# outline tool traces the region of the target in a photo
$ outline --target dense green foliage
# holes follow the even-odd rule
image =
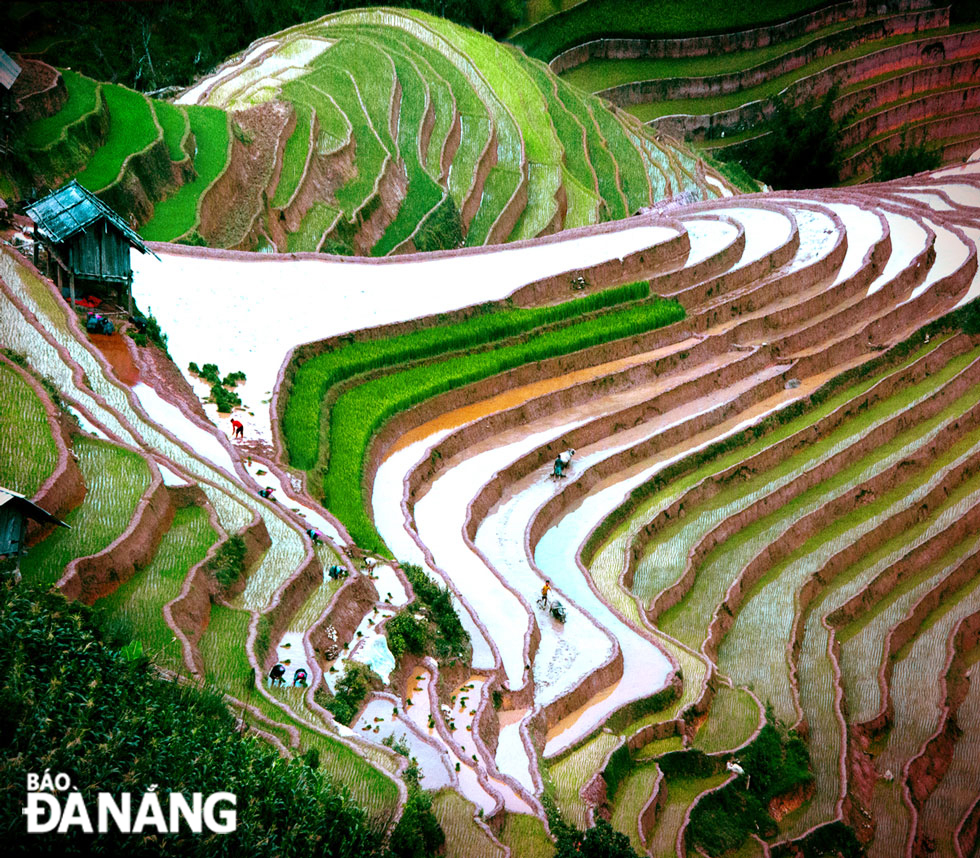
[[[115,81],[146,91],[170,85],[184,86],[259,37],[339,10],[373,5],[355,0],[217,0],[204,4],[187,0],[165,0],[151,3],[127,0],[111,3],[36,3],[26,15],[22,4],[5,4],[2,20],[9,50],[41,51],[42,59],[57,59],[56,64],[72,66],[97,79]],[[501,37],[514,26],[522,11],[520,0],[395,0],[385,5],[425,10]]]
[[[768,124],[768,132],[755,139],[747,146],[739,160],[748,173],[776,189],[795,189],[827,187],[837,184],[843,155],[840,143],[841,130],[847,123],[848,117],[833,119],[832,108],[838,94],[837,88],[833,88],[820,100],[794,105],[785,100],[777,100],[775,113]]]
[[[104,644],[84,604],[67,602],[59,593],[8,582],[0,583],[0,668],[5,679],[0,694],[0,777],[6,794],[0,825],[8,854],[157,854],[203,856],[274,854],[285,856],[380,856],[380,832],[334,783],[302,761],[285,762],[275,750],[255,738],[240,734],[219,696],[159,679],[144,658],[127,659]],[[82,835],[77,825],[60,834],[24,836],[23,806],[27,774],[47,770],[67,773],[93,813],[96,792],[134,792],[134,810],[149,784],[157,784],[165,806],[169,792],[210,794],[227,790],[237,795],[237,827],[231,834],[191,834],[184,825],[178,834],[113,835]]]
[[[537,59],[548,61],[564,49],[601,37],[676,37],[745,29],[793,17],[803,12],[829,4],[823,0],[776,0],[763,4],[732,3],[725,0],[703,0],[697,4],[682,0],[664,0],[649,4],[625,4],[618,0],[587,0],[582,3],[513,35],[511,40]]]
[[[692,812],[687,835],[689,844],[715,856],[739,848],[750,833],[757,833],[764,837],[774,836],[779,830],[766,809],[772,799],[808,784],[814,779],[809,769],[809,755],[805,743],[799,736],[777,724],[770,706],[767,710],[767,722],[753,742],[740,754],[739,761],[746,774],[701,799]]]
[[[428,215],[419,228],[413,240],[417,251],[422,252],[428,252],[438,250],[453,249],[462,245],[464,238],[460,214],[451,196],[447,195],[439,206]]]
[[[445,841],[445,835],[436,817],[432,811],[432,795],[421,790],[416,782],[409,782],[409,796],[403,813],[391,837],[390,850],[392,855],[398,858],[427,858],[438,853]]]
[[[828,858],[833,855],[842,858],[857,858],[866,854],[866,850],[858,840],[853,829],[838,819],[814,830],[800,841],[775,846],[772,850],[772,858],[793,858],[802,853],[803,858]]]
[[[385,631],[389,650],[396,659],[406,652],[416,655],[424,655],[428,638],[426,625],[424,621],[415,618],[411,609],[405,608],[385,623]]]
[[[434,648],[435,655],[440,658],[455,656],[465,652],[469,644],[469,636],[460,621],[452,602],[452,597],[448,589],[440,586],[430,579],[420,567],[407,563],[403,568],[415,594],[415,601],[412,605],[413,610],[419,612],[431,622],[434,628],[427,630],[426,648]]]
[[[583,832],[571,825],[560,821],[556,826],[552,821],[552,831],[556,838],[555,858],[639,858],[626,835],[613,829],[609,822],[599,816],[594,827]]]
[[[922,142],[915,144],[908,141],[907,136],[907,131],[903,130],[899,149],[895,152],[883,154],[878,160],[875,166],[874,181],[887,181],[913,175],[924,171],[936,169],[941,163],[941,152],[937,149],[930,149]]]
[[[347,662],[344,674],[337,681],[333,698],[327,702],[325,707],[332,713],[337,721],[348,726],[353,721],[362,703],[370,690],[368,678],[368,667],[355,662]]]

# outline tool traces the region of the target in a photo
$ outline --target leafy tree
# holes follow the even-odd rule
[[[878,158],[875,168],[875,181],[887,181],[912,175],[939,167],[941,163],[941,155],[939,151],[927,148],[923,141],[916,144],[909,143],[907,129],[903,129],[899,149],[895,152],[885,154]]]
[[[784,99],[778,100],[775,113],[768,124],[768,132],[746,147],[746,154],[740,159],[747,172],[776,189],[795,189],[829,187],[838,183],[842,156],[840,142],[841,129],[849,120],[849,116],[833,119],[832,108],[838,93],[836,86],[819,101],[811,101],[795,106]]]
[[[385,623],[385,628],[389,650],[397,660],[406,651],[415,655],[423,655],[428,641],[426,623],[415,618],[410,608],[406,608]]]
[[[445,843],[445,835],[437,819],[432,811],[432,795],[410,785],[408,801],[401,817],[392,835],[389,846],[390,854],[396,858],[428,858],[437,852]]]
[[[596,825],[584,832],[562,821],[557,824],[551,823],[552,830],[556,837],[556,845],[555,858],[640,858],[632,848],[628,836],[615,830],[605,819],[597,818]]]

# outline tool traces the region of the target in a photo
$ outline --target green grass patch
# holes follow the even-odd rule
[[[656,763],[650,763],[635,765],[619,784],[615,795],[610,822],[616,830],[627,835],[634,850],[641,855],[645,854],[645,848],[639,837],[638,824],[639,815],[645,803],[651,796],[659,769]]]
[[[746,29],[794,17],[825,4],[812,0],[777,0],[764,4],[733,4],[724,0],[707,0],[694,4],[678,0],[667,0],[649,5],[625,5],[617,0],[587,0],[582,3],[514,35],[511,40],[533,57],[548,61],[563,50],[593,39],[615,37],[676,37],[716,33]]]
[[[325,233],[332,228],[340,215],[340,210],[318,200],[311,205],[302,218],[299,229],[287,236],[287,248],[289,252],[316,251]]]
[[[110,595],[99,600],[96,604],[98,610],[122,622],[132,630],[132,636],[142,643],[144,652],[156,662],[172,669],[179,669],[182,663],[182,652],[173,632],[164,619],[163,606],[178,596],[190,569],[203,560],[212,544],[217,541],[218,535],[211,526],[205,508],[191,506],[177,510],[171,527],[164,536],[151,563]]]
[[[99,85],[95,80],[64,68],[62,72],[69,98],[58,112],[34,122],[25,132],[25,142],[29,148],[36,149],[44,148],[59,139],[64,129],[85,115],[95,110],[97,106],[97,89]]]
[[[278,182],[270,205],[276,208],[284,208],[294,195],[302,178],[309,154],[311,142],[311,124],[313,113],[312,109],[308,104],[296,103],[294,107],[296,116],[296,125],[285,146],[282,157],[282,166]]]
[[[139,231],[144,239],[154,241],[171,241],[189,233],[198,223],[200,197],[221,174],[228,163],[230,138],[227,113],[212,107],[190,105],[186,108],[191,130],[195,139],[194,167],[198,177],[178,188],[174,195],[165,200],[155,203],[153,216]]]
[[[182,161],[187,155],[183,148],[182,144],[189,128],[189,119],[185,108],[162,100],[155,100],[150,103],[163,130],[164,138],[171,160],[177,162]]]
[[[476,822],[474,818],[476,813],[474,806],[453,789],[442,789],[433,798],[432,809],[445,835],[445,858],[503,858],[504,852]]]
[[[364,459],[372,437],[387,419],[421,401],[521,365],[659,328],[683,318],[683,308],[675,302],[654,300],[635,307],[609,313],[581,323],[540,334],[529,341],[403,371],[358,386],[338,398],[330,418],[330,460],[323,484],[327,505],[344,521],[357,543],[381,548],[380,541],[364,511],[362,496],[351,488],[360,486]]]
[[[103,84],[103,92],[109,112],[110,126],[104,145],[95,151],[83,170],[75,176],[80,185],[93,192],[101,190],[116,181],[128,156],[145,149],[160,137],[161,132],[155,121],[152,107],[147,98],[142,94],[118,85]]]
[[[78,436],[73,445],[87,490],[83,503],[64,518],[72,529],[58,528],[26,554],[21,563],[21,570],[26,581],[49,586],[58,580],[71,560],[100,552],[122,534],[131,521],[137,503],[150,484],[150,473],[146,462],[136,453],[84,436]]]
[[[555,853],[555,845],[545,829],[542,821],[537,817],[524,814],[508,813],[498,837],[503,844],[511,849],[511,854],[523,858],[552,858]]]
[[[760,714],[759,709],[752,697],[744,690],[722,685],[717,690],[706,721],[699,728],[692,746],[707,753],[713,753],[733,749],[745,743],[760,724]]]
[[[0,485],[32,498],[56,467],[58,459],[57,447],[51,433],[43,403],[31,387],[15,369],[0,363],[0,400],[4,408],[3,430],[0,434]]]

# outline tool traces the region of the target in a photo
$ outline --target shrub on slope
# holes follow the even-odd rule
[[[233,718],[217,696],[157,678],[145,658],[131,661],[104,645],[86,607],[39,588],[0,583],[0,667],[6,680],[0,693],[0,738],[4,762],[0,766],[8,797],[0,818],[0,830],[9,851],[36,854],[119,854],[138,845],[140,854],[221,855],[264,854],[290,855],[381,856],[379,829],[321,774],[300,760],[285,761],[260,741],[236,732]],[[237,828],[230,834],[192,834],[184,826],[178,834],[118,834],[82,835],[77,825],[62,833],[24,835],[23,796],[27,773],[47,770],[67,773],[91,809],[97,792],[135,792],[134,805],[150,784],[158,784],[165,808],[168,792],[212,794],[224,790],[237,794]]]

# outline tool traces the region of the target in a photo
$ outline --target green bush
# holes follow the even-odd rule
[[[220,384],[221,382],[219,370],[216,364],[210,363],[205,363],[199,373],[203,379],[213,384]]]
[[[220,384],[213,384],[211,388],[211,400],[216,404],[217,410],[221,413],[230,413],[233,408],[242,404],[241,398],[234,391],[230,391]]]
[[[720,771],[722,765],[719,761],[696,749],[670,752],[658,758],[658,762],[665,778],[684,777],[708,777]]]
[[[775,113],[767,125],[769,132],[746,144],[743,155],[739,160],[749,174],[777,189],[821,188],[837,184],[843,156],[840,143],[841,131],[850,119],[850,115],[836,119],[832,118],[832,108],[839,91],[835,86],[821,99],[795,105],[783,99],[777,100]]]
[[[145,658],[128,659],[105,645],[86,605],[66,601],[59,592],[7,581],[0,583],[0,733],[3,780],[9,795],[0,810],[0,828],[9,854],[219,856],[261,855],[381,858],[383,832],[328,778],[301,760],[283,761],[278,751],[249,733],[240,733],[219,694],[161,679]],[[75,824],[62,833],[24,835],[23,798],[27,774],[45,771],[67,773],[93,814],[96,792],[134,793],[134,807],[150,784],[159,784],[164,806],[168,792],[212,794],[224,790],[236,794],[237,827],[224,835],[194,834],[184,826],[175,834],[86,834]]]
[[[427,647],[428,639],[426,623],[415,618],[410,608],[405,608],[385,623],[385,630],[389,649],[396,659],[406,652],[420,656],[424,654]]]
[[[440,586],[430,579],[420,567],[407,563],[403,568],[416,596],[416,601],[430,616],[436,627],[435,646],[437,655],[444,658],[457,655],[465,651],[469,644],[469,633],[463,628],[452,602],[452,598],[448,589]]]
[[[561,820],[555,820],[549,817],[549,822],[556,839],[556,849],[553,858],[640,858],[632,848],[629,838],[624,834],[613,829],[609,822],[598,816],[595,825],[584,832]]]
[[[344,675],[337,681],[333,698],[327,702],[326,707],[334,716],[338,722],[349,726],[354,719],[369,690],[368,673],[368,668],[356,662],[347,662]]]
[[[927,148],[924,142],[913,144],[908,141],[908,129],[903,129],[900,140],[900,147],[896,152],[883,154],[876,161],[874,173],[875,181],[883,182],[912,175],[939,167],[942,161],[941,152],[937,149]]]
[[[416,249],[421,252],[426,252],[456,248],[462,245],[464,238],[461,216],[452,197],[447,194],[441,204],[429,214],[415,235],[414,242]]]
[[[391,855],[397,858],[426,858],[438,854],[445,842],[445,835],[432,809],[432,796],[409,782],[409,797],[402,815],[390,839],[389,847]]]

